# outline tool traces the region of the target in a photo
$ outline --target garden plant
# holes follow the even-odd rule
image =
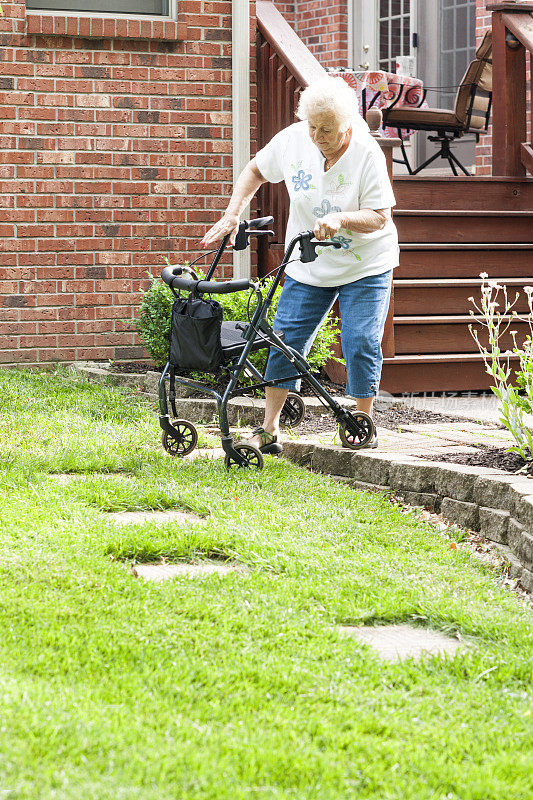
[[[524,600],[506,588],[497,573],[420,518],[379,495],[360,492],[283,460],[267,457],[265,471],[225,470],[222,459],[173,460],[160,450],[156,410],[117,390],[73,380],[65,374],[39,374],[5,369],[0,372],[0,488],[2,557],[0,561],[0,682],[1,686],[0,795],[11,800],[228,800],[340,800],[497,800],[532,796],[531,610]],[[339,632],[339,625],[379,625],[396,622],[408,623],[461,637],[469,646],[454,657],[431,657],[394,663],[382,661],[374,651]],[[132,563],[207,559],[238,561],[245,571],[152,583],[133,576]],[[196,514],[192,521],[115,525],[110,511],[175,509]],[[200,445],[213,447],[217,440],[202,429]]]
[[[170,288],[159,279],[149,274],[150,284],[142,296],[139,312],[134,322],[134,326],[142,341],[148,349],[154,361],[159,368],[163,367],[168,358],[172,304],[175,298]],[[318,372],[330,358],[342,362],[334,353],[334,346],[339,334],[338,319],[331,311],[322,325],[307,359],[313,371]],[[247,321],[253,312],[254,297],[250,301],[250,293],[237,292],[216,297],[222,306],[225,321]],[[266,350],[251,353],[250,360],[256,368],[262,371],[266,361]],[[276,291],[270,310],[268,319],[272,324],[281,291],[280,286]],[[273,283],[274,277],[264,279],[261,283],[262,292],[264,297]],[[199,278],[205,277],[205,273],[198,271]],[[249,301],[253,308],[249,309]]]
[[[513,299],[509,298],[507,287],[489,279],[487,273],[481,273],[482,283],[479,304],[473,297],[469,298],[481,318],[469,327],[482,355],[486,370],[493,380],[491,388],[498,399],[501,421],[511,433],[516,443],[507,452],[516,452],[530,465],[533,458],[533,436],[528,418],[533,412],[533,287],[524,287],[528,310],[525,314],[515,310],[520,296],[518,292]],[[522,343],[517,343],[517,331],[512,328],[517,323],[526,323],[530,331]],[[504,349],[503,340],[506,334],[512,337],[513,347]],[[519,368],[515,371],[511,365],[511,358],[518,358]],[[479,325],[486,330],[486,339],[481,340]]]

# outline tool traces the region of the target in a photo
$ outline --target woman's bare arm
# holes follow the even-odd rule
[[[317,239],[323,240],[336,235],[341,228],[356,233],[371,233],[384,228],[391,216],[391,208],[377,210],[369,209],[362,209],[358,211],[334,212],[329,214],[318,220],[315,225],[314,232]]]
[[[231,233],[230,244],[234,244],[238,228],[240,216],[261,185],[266,182],[256,166],[255,157],[246,166],[238,177],[225,213],[219,221],[209,229],[201,241],[201,245],[205,248],[214,242]]]

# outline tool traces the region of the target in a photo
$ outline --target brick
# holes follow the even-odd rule
[[[390,460],[376,456],[370,452],[352,454],[352,475],[363,482],[382,486],[389,485],[390,475]]]
[[[518,502],[515,503],[514,511],[513,515],[518,522],[526,528],[529,532],[533,533],[533,494],[520,497]]]
[[[111,106],[111,96],[106,94],[76,94],[75,98],[76,106],[83,107],[97,107],[102,108]]]
[[[400,491],[415,491],[421,493],[431,493],[435,492],[435,483],[438,472],[438,465],[427,462],[423,464],[419,462],[413,463],[407,458],[396,461],[390,464],[390,484],[392,489]]]

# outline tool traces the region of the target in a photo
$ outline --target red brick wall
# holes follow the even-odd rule
[[[127,323],[134,315],[147,271],[159,274],[165,254],[177,263],[196,247],[205,230],[225,206],[232,185],[231,72],[231,2],[227,0],[180,0],[178,23],[115,22],[58,15],[54,29],[50,16],[25,11],[24,0],[2,1],[4,17],[0,19],[0,179],[0,363],[37,363],[83,359],[131,359],[144,355]]]
[[[274,0],[274,4],[290,25],[295,29],[295,2],[286,2],[283,0]]]
[[[298,0],[292,3],[278,0],[274,0],[276,6],[293,28],[302,40],[324,67],[348,65],[347,34],[348,30],[347,21],[347,0]]]

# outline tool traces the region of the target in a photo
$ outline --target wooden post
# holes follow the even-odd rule
[[[250,0],[233,0],[232,7],[232,115],[233,185],[250,159]],[[251,266],[250,249],[246,248],[243,252],[233,251],[233,277],[238,278],[251,278]],[[249,206],[245,211],[245,217],[249,217]]]
[[[394,280],[393,282],[389,306],[382,339],[382,350],[384,358],[393,358],[395,354],[394,321]],[[393,148],[400,145],[400,139],[384,138],[379,137],[377,140],[381,147],[385,155],[389,176],[392,184],[393,180]]]
[[[494,176],[506,176],[519,177],[525,174],[521,156],[522,144],[526,139],[526,69],[525,48],[508,29],[506,22],[519,12],[523,16],[525,10],[533,11],[533,2],[503,2],[489,4],[487,7],[492,13],[493,49],[493,122],[492,145],[492,172]]]

